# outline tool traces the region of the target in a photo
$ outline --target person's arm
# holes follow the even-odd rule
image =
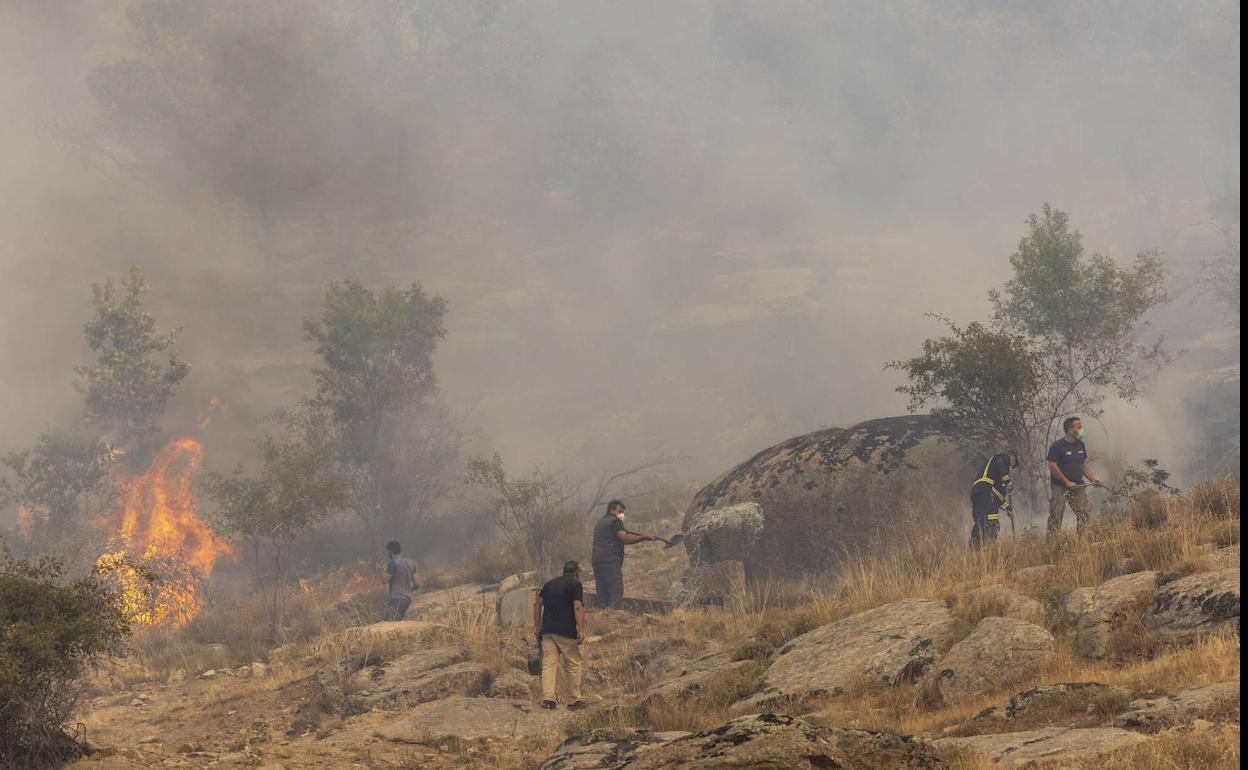
[[[1075,489],[1078,485],[1068,479],[1062,472],[1056,461],[1050,460],[1048,462],[1049,468],[1054,477],[1058,478],[1065,487]]]
[[[413,592],[417,591],[422,587],[422,582],[419,576],[417,566],[414,561],[411,576],[411,585]]]
[[[640,534],[632,533],[624,529],[617,531],[616,535],[624,544],[634,544],[649,541],[654,541],[658,539],[656,535],[652,534]]]
[[[1087,460],[1085,458],[1081,469],[1083,474],[1093,483],[1097,485],[1101,485],[1102,481],[1099,477],[1095,476],[1091,470]]]
[[[543,602],[540,592],[535,595],[533,607],[533,626],[535,636],[541,636],[541,626]]]
[[[389,587],[395,568],[392,560],[387,562],[382,580],[382,585],[388,588]]]
[[[577,600],[573,603],[576,626],[576,642],[583,642],[585,638],[585,618],[583,601]]]

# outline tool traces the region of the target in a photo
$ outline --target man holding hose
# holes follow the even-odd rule
[[[1060,531],[1065,510],[1068,500],[1075,513],[1077,535],[1083,536],[1089,515],[1089,507],[1084,478],[1094,485],[1100,486],[1102,482],[1091,470],[1088,464],[1088,454],[1082,438],[1084,434],[1079,417],[1070,416],[1063,423],[1064,436],[1050,446],[1046,459],[1051,474],[1050,507],[1047,530],[1049,539]]]

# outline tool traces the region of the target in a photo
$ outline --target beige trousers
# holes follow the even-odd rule
[[[581,651],[578,643],[575,639],[546,633],[542,638],[542,691],[544,700],[556,701],[557,681],[562,680],[571,703],[581,700],[582,666]]]
[[[1051,537],[1061,529],[1065,509],[1068,502],[1075,513],[1076,519],[1076,530],[1078,535],[1083,535],[1089,516],[1089,505],[1086,487],[1081,487],[1075,490],[1068,490],[1062,486],[1051,484],[1050,511],[1047,525],[1048,535]]]

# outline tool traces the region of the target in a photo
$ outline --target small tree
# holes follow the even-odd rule
[[[933,411],[957,417],[966,428],[991,442],[1003,442],[1014,448],[1026,464],[1022,477],[1032,510],[1038,505],[1046,472],[1043,457],[1062,416],[1077,412],[1092,419],[1101,415],[1101,406],[1110,392],[1130,402],[1170,359],[1159,338],[1145,344],[1139,339],[1145,313],[1165,300],[1164,267],[1157,252],[1139,253],[1132,268],[1123,268],[1101,254],[1085,258],[1079,233],[1071,227],[1068,215],[1045,204],[1041,213],[1027,218],[1028,231],[1010,259],[1014,277],[989,295],[994,312],[992,325],[973,323],[962,329],[946,319],[951,335],[925,341],[922,355],[885,365],[905,372],[908,382],[896,389],[910,396],[910,411],[933,405]]]
[[[117,654],[129,632],[127,619],[106,583],[93,574],[67,584],[61,564],[48,557],[36,562],[12,559],[6,547],[0,550],[0,762],[10,767],[28,768],[61,763],[82,753],[84,748],[64,731],[76,711],[81,691],[80,677],[86,667],[104,656]]]
[[[523,567],[553,573],[556,564],[569,558],[566,553],[571,547],[568,536],[579,534],[585,521],[574,504],[576,492],[572,485],[551,473],[535,470],[529,478],[513,479],[506,474],[500,456],[496,454],[491,458],[477,457],[469,461],[466,480],[490,491],[493,495],[492,505],[495,512],[495,522],[508,547]]]
[[[105,508],[111,498],[111,487],[106,481],[113,461],[108,446],[100,439],[71,435],[55,428],[41,433],[34,447],[0,456],[0,463],[8,472],[8,477],[0,480],[0,503],[17,505],[27,521],[27,538],[37,550],[47,550],[54,544],[61,556],[73,562],[81,545],[82,524],[93,514]]]
[[[83,327],[89,349],[97,354],[97,363],[74,368],[80,379],[75,384],[84,395],[87,422],[108,434],[112,444],[126,452],[125,463],[132,469],[141,468],[146,464],[159,441],[158,423],[176,386],[189,372],[189,366],[178,358],[175,346],[177,330],[160,331],[153,315],[143,308],[143,298],[150,287],[136,266],[132,266],[127,277],[120,279],[120,294],[111,278],[93,286],[94,315]],[[163,364],[153,359],[162,354],[168,358]]]
[[[331,284],[325,295],[321,319],[305,321],[306,338],[313,343],[322,364],[314,370],[318,394],[311,405],[326,412],[332,424],[336,458],[350,479],[350,507],[360,518],[371,541],[376,542],[409,533],[413,523],[429,513],[428,506],[446,480],[447,457],[456,458],[459,444],[449,423],[441,420],[433,399],[438,389],[431,356],[445,333],[443,319],[447,308],[442,298],[427,295],[417,284],[404,291],[391,288],[376,293],[354,281]]]
[[[208,498],[216,505],[216,520],[224,530],[247,539],[252,543],[259,570],[259,553],[266,549],[273,568],[270,631],[275,640],[280,623],[283,593],[287,580],[287,563],[284,557],[291,543],[309,528],[345,507],[349,501],[346,478],[332,469],[332,453],[324,443],[306,443],[298,436],[266,436],[259,443],[262,466],[258,476],[248,477],[239,466],[231,474],[207,473],[204,483]]]

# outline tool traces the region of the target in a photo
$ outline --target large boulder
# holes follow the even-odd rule
[[[926,414],[870,420],[847,428],[833,428],[799,436],[765,450],[727,472],[697,493],[686,514],[684,528],[690,561],[693,566],[729,559],[742,560],[750,579],[822,571],[879,534],[886,536],[906,507],[927,504],[929,510],[945,512],[948,526],[969,529],[969,487],[982,462],[977,453],[959,445],[957,432],[949,423]]]
[[[825,727],[799,718],[770,714],[744,716],[715,728],[661,742],[652,734],[628,732],[617,737],[598,733],[587,738],[573,738],[561,745],[539,770],[670,770],[677,768],[692,770],[762,770],[834,768],[853,768],[857,770],[880,770],[902,768],[925,770],[947,767],[928,744],[912,737],[888,733]]]
[[[496,603],[496,619],[498,624],[505,627],[513,627],[530,628],[533,623],[533,610],[537,589],[531,588],[517,588],[499,594]]]
[[[1068,597],[1067,613],[1079,612],[1075,622],[1075,649],[1083,656],[1092,659],[1104,658],[1108,654],[1111,637],[1115,627],[1130,609],[1151,597],[1156,589],[1158,573],[1150,571],[1143,571],[1116,577],[1101,584],[1090,592],[1073,592],[1081,598]]]
[[[964,746],[984,756],[992,762],[1003,767],[1022,767],[1033,763],[1060,762],[1072,767],[1087,767],[1086,761],[1098,755],[1128,747],[1149,740],[1144,735],[1115,727],[1079,728],[1051,727],[1030,731],[937,739],[933,744],[938,747]]]
[[[987,617],[980,621],[970,635],[957,643],[940,659],[930,676],[942,697],[949,699],[962,695],[990,692],[1016,679],[1030,667],[1052,658],[1055,651],[1054,638],[1047,630],[1024,620],[1006,617]]]
[[[943,602],[923,599],[906,599],[867,610],[815,629],[792,640],[783,647],[764,675],[762,691],[748,702],[755,704],[764,704],[795,696],[814,696],[840,693],[864,683],[891,685],[920,678],[934,662],[949,640],[954,619]]]
[[[1240,570],[1236,567],[1191,575],[1164,585],[1153,597],[1146,620],[1147,627],[1164,642],[1188,642],[1199,634],[1238,629],[1240,612]]]

